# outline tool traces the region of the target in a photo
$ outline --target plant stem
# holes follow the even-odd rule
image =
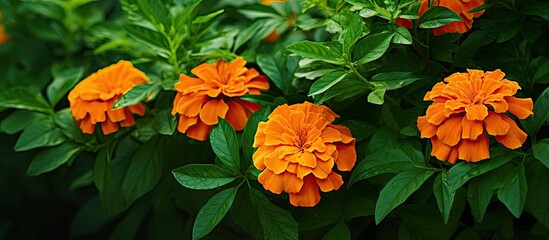
[[[347,64],[353,73],[361,80],[365,83],[370,90],[374,90],[375,88],[372,84],[357,71],[352,62],[347,62]]]

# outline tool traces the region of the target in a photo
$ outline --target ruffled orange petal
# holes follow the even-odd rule
[[[205,103],[199,115],[201,120],[206,124],[209,125],[214,125],[218,123],[218,117],[225,118],[226,114],[229,109],[229,106],[221,99],[219,100],[210,100]]]
[[[525,119],[528,117],[533,115],[533,102],[531,98],[526,98],[506,97],[505,99],[509,107],[508,111],[519,118],[520,119]]]
[[[488,110],[486,106],[482,105],[472,105],[465,108],[466,114],[467,119],[470,120],[484,120],[484,119],[488,114]]]
[[[289,196],[290,202],[293,206],[300,207],[313,207],[317,205],[320,201],[320,197],[319,188],[313,176],[308,176],[303,179],[304,182],[300,192],[296,193],[290,193]]]
[[[485,120],[484,119],[484,124],[488,133],[489,134],[493,136],[504,135],[508,133],[510,126],[507,122],[503,120],[501,116],[504,114],[499,114],[491,112],[489,112],[489,114]]]
[[[203,121],[198,120],[196,124],[192,126],[189,127],[186,132],[187,136],[190,138],[202,141],[206,140],[213,127],[202,122]]]
[[[490,158],[489,149],[489,141],[485,134],[481,134],[476,140],[463,139],[460,143],[458,149],[459,154],[459,158],[468,162],[477,162],[486,159]]]
[[[453,117],[445,120],[442,124],[438,129],[436,134],[439,140],[445,144],[450,146],[454,146],[455,145],[460,141],[462,132],[462,117]]]
[[[179,118],[178,124],[177,128],[179,132],[184,133],[186,132],[188,128],[196,124],[198,120],[198,117],[186,117],[185,115],[181,115]]]
[[[343,184],[344,183],[342,177],[338,174],[332,171],[328,176],[326,179],[316,179],[316,181],[322,192],[327,192],[335,190],[338,190]]]
[[[508,117],[504,115],[500,115],[501,119],[507,123],[508,125],[509,123],[509,128],[508,132],[504,135],[495,137],[497,141],[504,145],[506,147],[510,149],[516,149],[522,146],[522,144],[526,141],[527,137],[526,133],[520,129],[514,121]]]
[[[105,120],[105,121],[101,123],[102,130],[105,135],[107,135],[117,131],[118,129],[118,125],[114,123],[108,119]]]
[[[261,183],[265,189],[270,191],[276,194],[280,194],[283,190],[284,186],[283,180],[285,179],[280,175],[276,174],[271,171],[267,169],[266,169],[258,175],[258,179],[259,183]]]
[[[231,125],[236,131],[240,131],[244,129],[245,126],[249,116],[246,110],[243,106],[238,103],[234,101],[230,101],[226,104],[228,105],[228,110],[226,114],[225,118]]]
[[[356,160],[357,157],[354,142],[351,144],[337,144],[336,146],[338,154],[338,156],[335,160],[336,166],[337,164],[337,169],[341,171],[349,171],[354,167]]]
[[[469,120],[466,118],[462,118],[462,133],[461,138],[465,139],[469,139],[473,140],[477,139],[477,137],[483,133],[483,126],[482,121],[473,120]]]

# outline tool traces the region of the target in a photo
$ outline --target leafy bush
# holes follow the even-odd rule
[[[16,1],[0,0],[0,141],[0,191],[6,194],[0,201],[0,238],[140,238],[163,239],[169,238],[216,239],[239,238],[266,239],[359,239],[364,237],[410,239],[518,239],[545,239],[549,234],[549,194],[545,185],[549,180],[549,47],[549,3],[533,0],[394,0],[290,0],[286,1],[142,0],[97,1],[89,0],[34,0]]]

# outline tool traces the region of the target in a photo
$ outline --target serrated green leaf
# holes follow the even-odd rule
[[[446,171],[442,171],[441,173],[437,175],[434,181],[433,188],[434,193],[438,206],[443,218],[444,223],[447,224],[449,219],[452,207],[456,192],[453,190],[448,180],[448,174]]]
[[[25,88],[21,87],[15,87],[13,88],[4,89],[0,91],[0,108],[11,108],[27,110],[40,112],[47,113],[51,113],[52,109],[44,98],[39,94],[31,92]]]
[[[217,126],[213,128],[213,129],[210,135],[210,141],[212,148],[214,152],[222,163],[229,169],[236,172],[240,172],[240,150],[238,140],[235,131],[229,123],[224,119],[219,118],[219,122]]]
[[[192,237],[194,239],[200,239],[206,236],[219,223],[229,210],[233,203],[238,189],[238,187],[233,187],[224,190],[218,193],[209,199],[207,203],[201,208],[198,214],[194,223]]]
[[[434,171],[418,169],[413,169],[411,170],[403,171],[394,176],[384,187],[381,191],[376,204],[375,217],[376,224],[379,224],[385,217],[388,213],[401,204],[425,182],[434,172]]]
[[[354,59],[358,59],[355,62],[360,65],[366,63],[371,62],[379,58],[386,52],[390,45],[391,40],[395,33],[383,32],[385,33],[380,33],[368,36],[361,40],[355,47],[354,55]]]
[[[52,171],[75,158],[82,150],[81,146],[71,142],[67,142],[55,147],[45,149],[41,151],[34,157],[29,166],[27,170],[27,175],[32,176],[37,176],[44,173]]]
[[[124,28],[130,36],[136,40],[157,51],[158,55],[162,57],[167,57],[171,53],[166,49],[169,49],[169,46],[165,38],[159,33],[147,28],[135,25],[125,25]]]
[[[264,237],[266,240],[275,239],[298,239],[298,224],[289,212],[275,205],[269,201],[263,193],[251,187],[250,192],[250,197],[254,206],[257,210],[260,221],[263,228]]]
[[[168,9],[164,5],[163,1],[151,0],[136,0],[136,2],[142,12],[144,17],[150,21],[159,31],[164,31],[170,27],[168,19],[169,15]]]
[[[463,19],[453,11],[451,9],[441,6],[434,6],[428,10],[420,17],[418,26],[421,28],[430,29],[440,27],[445,25],[449,23],[463,21]]]
[[[133,202],[154,188],[162,176],[164,157],[164,148],[163,148],[165,141],[159,137],[155,137],[141,146],[134,155],[129,166],[122,183],[122,190],[125,197],[129,202]]]
[[[66,139],[62,132],[54,124],[51,119],[45,119],[42,121],[36,121],[32,122],[29,126],[27,126],[19,138],[15,146],[15,151],[24,151],[40,147],[44,147],[55,146],[63,143]]]
[[[516,218],[520,218],[520,216],[523,210],[525,202],[527,190],[527,184],[525,174],[525,170],[524,165],[521,164],[510,174],[505,178],[502,188],[498,191],[497,195],[499,200],[505,204],[509,210]]]
[[[76,67],[65,69],[58,71],[53,71],[52,75],[54,79],[53,79],[52,83],[48,85],[46,93],[51,104],[54,105],[60,100],[61,100],[64,95],[75,86],[78,81],[82,79],[85,69],[83,65]]]
[[[344,71],[340,70],[337,70],[326,74],[319,79],[315,81],[312,85],[308,94],[308,96],[312,96],[317,95],[323,93],[329,89],[336,84],[343,80],[347,75],[348,74]]]
[[[287,46],[285,49],[300,56],[304,58],[308,58],[338,65],[343,64],[343,59],[340,51],[333,46],[331,46],[325,43],[315,42],[304,40],[305,41],[298,42]]]
[[[217,166],[212,164],[191,164],[172,170],[172,173],[177,181],[183,186],[191,189],[200,190],[213,189],[230,183],[236,179],[236,175],[223,168]]]

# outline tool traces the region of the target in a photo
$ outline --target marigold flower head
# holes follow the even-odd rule
[[[350,171],[356,162],[355,141],[348,128],[342,125],[331,124],[339,116],[325,106],[318,106],[308,102],[289,106],[285,104],[278,107],[270,114],[266,122],[260,122],[255,136],[254,147],[258,148],[253,157],[254,166],[263,172],[258,175],[258,180],[266,190],[279,194],[283,191],[289,194],[290,203],[295,206],[310,207],[317,205],[320,200],[319,187],[322,192],[327,192],[338,189],[343,183],[342,177],[332,169],[336,165],[339,171]]]
[[[433,29],[434,36],[438,36],[447,33],[464,33],[471,29],[473,22],[473,18],[477,18],[481,16],[484,12],[484,10],[472,13],[468,12],[472,10],[477,7],[484,5],[484,0],[434,0],[432,6],[442,6],[450,9],[460,16],[464,20],[457,22],[453,22],[437,28]],[[429,0],[421,0],[419,9],[418,14],[421,17],[429,8]],[[397,19],[396,23],[407,28],[412,28],[411,20],[403,19]]]
[[[476,162],[490,158],[489,149],[489,141],[486,133],[495,137],[496,141],[508,148],[513,149],[520,148],[528,136],[522,131],[512,119],[504,113],[509,112],[521,120],[533,115],[533,100],[529,98],[518,98],[514,96],[520,88],[517,82],[504,79],[505,74],[499,70],[484,72],[480,70],[467,70],[467,73],[455,73],[445,79],[446,83],[438,82],[431,91],[426,93],[424,100],[435,102],[427,108],[426,116],[420,116],[416,122],[422,138],[430,138],[432,145],[431,155],[442,161],[447,161],[454,164],[458,158],[468,162]]]
[[[191,71],[197,78],[190,77],[184,74],[180,74],[180,80],[175,84],[175,88],[178,92],[174,101],[174,106],[172,110],[172,115],[179,113],[178,129],[181,133],[185,133],[189,137],[198,140],[205,140],[212,129],[218,122],[218,117],[225,119],[238,131],[243,129],[250,115],[261,107],[258,104],[240,99],[239,97],[248,94],[260,94],[260,90],[269,90],[269,84],[268,79],[253,68],[249,69],[245,67],[246,61],[239,57],[232,62],[227,62],[222,60],[212,64],[204,63],[191,70]]]
[[[94,125],[101,122],[102,132],[106,135],[117,131],[119,127],[118,123],[123,127],[134,125],[134,119],[132,114],[136,114],[143,116],[145,112],[145,107],[141,104],[121,108],[114,110],[112,109],[115,102],[125,93],[137,85],[144,84],[150,80],[143,72],[133,67],[132,63],[128,61],[122,60],[117,63],[99,70],[77,84],[69,94],[70,107],[71,113],[84,133],[90,134],[94,133]]]
[[[6,42],[11,38],[8,37],[10,36],[5,33],[4,27],[1,23],[0,25],[0,45]],[[2,20],[2,11],[0,11],[0,20]]]

